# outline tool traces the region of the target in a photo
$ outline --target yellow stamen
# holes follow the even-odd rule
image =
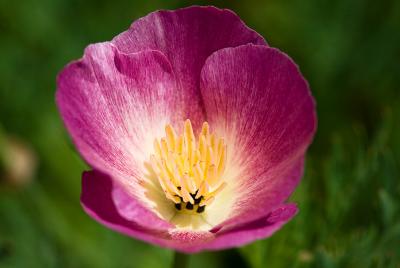
[[[209,187],[206,181],[203,181],[200,186],[198,191],[195,197],[197,199],[204,195],[209,191]]]
[[[189,203],[194,204],[194,201],[192,197],[189,192],[188,192],[186,188],[182,188],[181,191],[182,197],[185,202],[191,202]]]
[[[211,192],[206,193],[205,196],[206,198],[210,196],[215,196],[225,188],[227,184],[225,183],[227,182],[225,182],[221,183],[217,188],[216,186],[216,189]]]
[[[167,197],[175,203],[178,204],[181,202],[180,198],[176,196],[171,195],[169,192],[167,192],[165,193]]]
[[[205,136],[206,138],[209,134],[209,124],[206,122],[204,122],[202,128],[201,134]]]
[[[167,136],[167,140],[169,148],[175,148],[176,135],[174,130],[171,125],[167,125],[165,128],[166,136]]]
[[[218,164],[217,176],[221,176],[223,173],[225,169],[226,161],[226,146],[223,146],[220,153]]]
[[[204,178],[207,182],[210,185],[214,185],[216,177],[216,170],[217,172],[215,165],[213,164],[208,167],[207,172]]]
[[[204,212],[204,206],[210,205],[215,200],[215,196],[225,189],[226,184],[222,179],[226,164],[226,158],[227,148],[223,138],[218,138],[215,134],[210,132],[209,124],[204,121],[197,143],[192,126],[191,122],[188,118],[184,123],[182,135],[177,135],[174,129],[171,125],[166,125],[165,130],[166,136],[160,139],[154,141],[154,154],[150,156],[150,162],[154,172],[157,176],[161,187],[167,198],[176,204],[177,209],[185,208],[187,210],[192,210],[196,208],[198,213]],[[182,202],[186,203],[186,206],[180,206]]]
[[[183,150],[183,146],[184,142],[183,136],[179,136],[178,140],[177,141],[176,149],[176,153],[181,154],[182,154]]]
[[[210,205],[215,199],[215,197],[213,196],[208,197],[207,199],[203,199],[200,203],[199,206],[203,206]]]

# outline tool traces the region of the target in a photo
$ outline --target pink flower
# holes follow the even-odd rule
[[[87,46],[82,59],[71,63],[58,75],[57,103],[65,124],[78,150],[93,170],[83,173],[81,202],[85,210],[91,217],[112,229],[144,241],[185,252],[222,249],[241,245],[270,236],[298,212],[296,205],[284,203],[299,183],[303,170],[304,156],[316,130],[315,105],[307,84],[293,61],[279,50],[269,47],[261,36],[246,26],[233,12],[212,7],[190,7],[173,11],[157,11],[134,22],[130,28],[110,41]]]

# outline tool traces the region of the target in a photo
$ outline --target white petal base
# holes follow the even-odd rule
[[[195,215],[183,213],[176,213],[174,217],[170,220],[171,223],[175,225],[177,229],[192,230],[205,231],[210,230],[213,226],[204,219],[203,215]]]

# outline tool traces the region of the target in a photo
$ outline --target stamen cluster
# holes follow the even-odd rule
[[[175,203],[175,208],[180,211],[188,212],[193,211],[200,213],[204,212],[206,206],[211,204],[215,200],[215,196],[223,190],[227,182],[222,181],[222,176],[225,169],[227,148],[223,138],[218,138],[210,132],[208,123],[204,122],[197,141],[194,135],[191,122],[188,118],[184,124],[184,129],[182,135],[177,135],[174,129],[170,124],[165,127],[166,137],[154,141],[154,147],[155,153],[150,156],[152,167],[167,198]]]

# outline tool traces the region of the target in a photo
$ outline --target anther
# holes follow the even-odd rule
[[[201,213],[205,211],[205,206],[199,206],[196,211],[197,213]]]

